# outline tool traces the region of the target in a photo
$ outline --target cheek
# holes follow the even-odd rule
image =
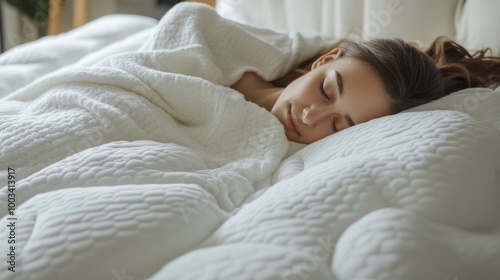
[[[306,133],[307,134],[307,138],[306,142],[311,143],[317,141],[326,137],[334,133],[333,129],[332,128],[331,123],[326,123],[326,122],[309,129]]]
[[[283,94],[282,94],[284,99],[288,100],[293,101],[296,103],[307,102],[310,98],[311,100],[311,96],[310,94],[311,90],[308,88],[307,83],[299,78],[293,82],[284,90]]]

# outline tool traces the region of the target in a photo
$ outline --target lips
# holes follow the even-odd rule
[[[298,124],[292,113],[291,108],[291,106],[290,105],[288,112],[287,111],[286,122],[287,128],[293,132],[294,132],[300,136],[301,135],[300,132]]]

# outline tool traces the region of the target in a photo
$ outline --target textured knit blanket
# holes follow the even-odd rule
[[[279,122],[265,110],[244,101],[242,95],[227,87],[246,71],[255,71],[269,81],[285,73],[300,61],[325,46],[323,40],[292,35],[288,36],[244,26],[222,19],[208,6],[182,4],[175,7],[162,19],[153,35],[138,51],[112,56],[91,67],[58,72],[35,82],[0,101],[1,182],[7,184],[0,191],[0,279],[74,280],[83,279],[123,280],[238,279],[418,280],[422,279],[457,280],[467,279],[498,280],[500,275],[500,90],[469,89],[407,112],[376,119],[339,132],[286,155],[287,142]]]

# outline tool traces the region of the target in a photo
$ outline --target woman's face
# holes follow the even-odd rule
[[[329,53],[316,60],[310,72],[297,79],[285,88],[278,98],[271,111],[280,121],[284,126],[288,140],[296,142],[308,144],[351,126],[390,114],[390,104],[389,97],[380,78],[374,70],[366,63],[356,59],[340,57],[338,49]]]

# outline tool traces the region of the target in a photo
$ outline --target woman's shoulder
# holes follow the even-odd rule
[[[244,92],[248,91],[252,91],[265,88],[273,87],[273,84],[265,80],[259,76],[256,72],[251,71],[249,72],[245,72],[240,79],[235,82],[231,87],[232,88],[244,94]]]
[[[201,14],[213,15],[218,16],[218,15],[214,8],[208,5],[199,3],[189,2],[182,2],[173,6],[167,13],[168,14],[174,14],[182,17],[183,18],[200,17],[200,13]]]

